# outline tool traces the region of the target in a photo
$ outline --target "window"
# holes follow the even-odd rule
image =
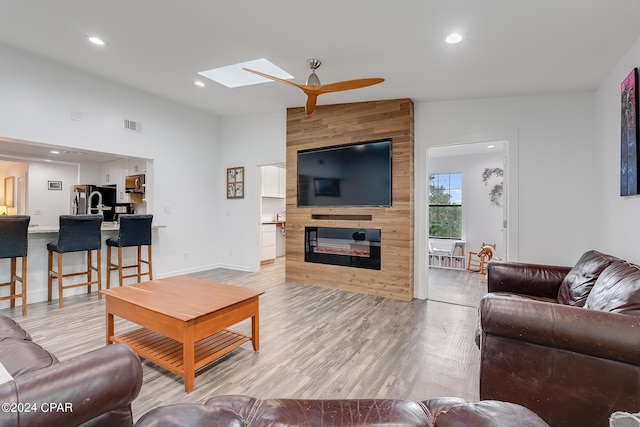
[[[462,239],[462,173],[444,173],[429,175],[429,237],[436,238]]]

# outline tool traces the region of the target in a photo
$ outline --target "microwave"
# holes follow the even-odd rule
[[[128,193],[145,193],[145,174],[139,175],[133,175],[125,177],[125,191]]]

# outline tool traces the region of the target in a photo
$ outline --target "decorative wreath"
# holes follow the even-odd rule
[[[491,190],[489,194],[490,202],[492,206],[498,207],[502,207],[503,185],[503,181],[501,181],[494,185]],[[503,177],[504,173],[503,168],[485,168],[482,174],[482,178],[486,187],[488,181],[490,177],[494,175],[497,177]]]

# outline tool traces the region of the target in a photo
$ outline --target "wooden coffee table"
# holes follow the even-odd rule
[[[265,292],[184,276],[175,276],[101,291],[106,297],[106,345],[117,342],[127,344],[140,356],[184,378],[185,391],[193,391],[195,371],[250,340],[255,351],[259,351],[259,296]],[[116,336],[114,332],[114,315],[143,326],[142,328]],[[250,337],[224,329],[248,318],[252,318],[252,333]]]

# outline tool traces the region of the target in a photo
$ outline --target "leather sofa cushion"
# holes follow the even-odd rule
[[[435,420],[434,427],[520,427],[524,426],[539,427],[547,426],[548,425],[533,412],[525,407],[510,403],[492,400],[487,400],[474,403],[468,403],[455,405],[444,411],[434,414]]]
[[[14,339],[31,340],[31,336],[16,322],[12,319],[8,317],[4,316],[0,316],[0,341],[7,339]]]
[[[613,262],[623,262],[618,258],[592,250],[585,252],[575,265],[564,278],[560,286],[558,294],[558,302],[562,304],[583,307],[596,281],[601,273]]]
[[[307,400],[285,399],[267,399],[265,400],[255,400],[243,422],[253,425],[261,425],[265,420],[274,421],[279,425],[297,426],[306,425],[316,426],[327,425],[354,425],[358,426],[379,425],[414,426],[424,425],[428,415],[423,406],[416,402],[399,400],[370,399],[350,400]],[[216,406],[229,408],[234,406],[233,398],[228,400],[223,397],[209,399],[205,404],[211,408]],[[263,421],[254,424],[256,420]]]
[[[289,426],[346,426],[447,427],[549,427],[544,421],[527,408],[507,402],[489,401],[470,403],[458,398],[440,398],[419,402],[400,400],[370,399],[316,400],[290,399],[272,399],[260,400],[248,396],[227,395],[214,397],[206,401],[204,405],[192,404],[179,404],[155,408],[141,417],[135,427],[167,427],[226,426],[230,427]]]
[[[15,339],[6,339],[0,342],[0,361],[11,375],[15,377],[34,371],[48,367],[58,363],[57,358],[39,345],[31,341]]]
[[[617,262],[608,266],[600,275],[586,301],[585,308],[597,310],[635,315],[640,315],[640,267],[636,265],[625,262]]]

